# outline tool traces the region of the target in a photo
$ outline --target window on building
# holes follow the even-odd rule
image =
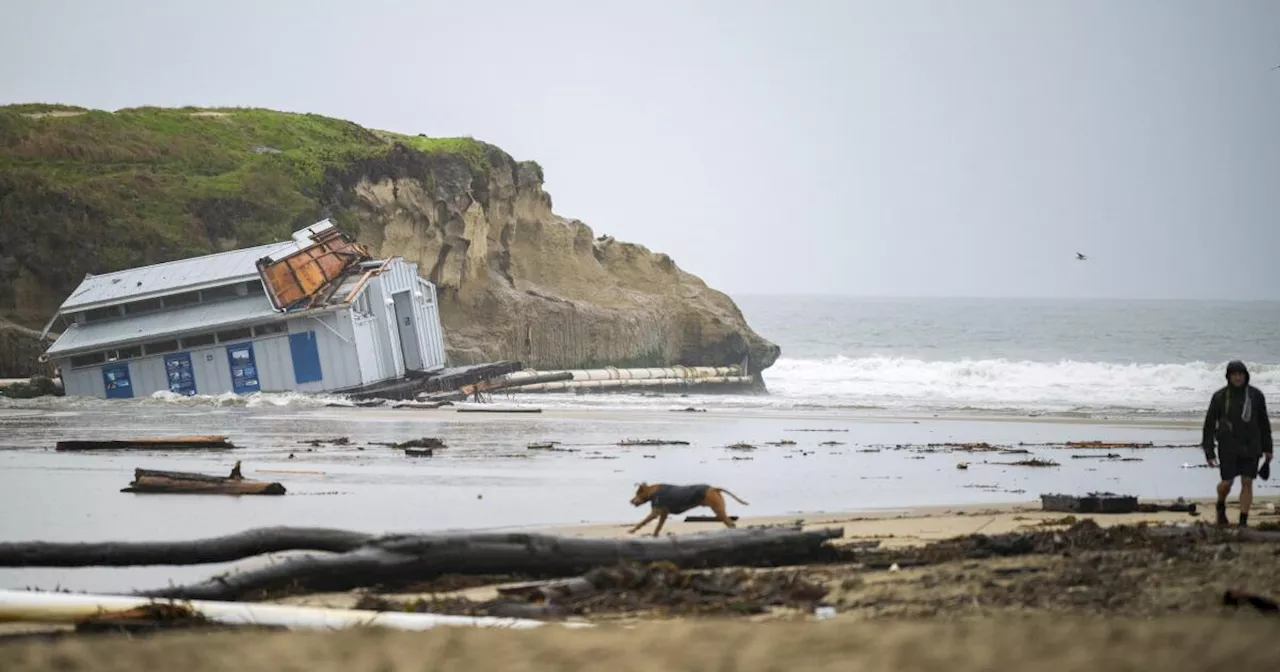
[[[164,306],[168,308],[192,305],[198,303],[200,299],[199,292],[186,292],[178,294],[163,297]]]
[[[101,352],[97,352],[71,357],[71,365],[73,368],[90,366],[103,363],[105,360],[105,355]]]
[[[147,355],[159,354],[177,351],[179,348],[179,344],[177,340],[171,340],[146,344],[144,348]]]
[[[254,336],[258,337],[273,334],[287,333],[287,325],[283,322],[274,322],[272,323],[258,325],[253,328]]]
[[[124,305],[124,311],[126,315],[135,315],[141,313],[152,312],[160,310],[164,307],[160,298],[152,298],[128,303]]]
[[[85,322],[94,322],[120,316],[119,306],[111,306],[88,310],[84,314]]]
[[[211,334],[203,334],[187,337],[182,339],[182,346],[187,349],[211,345],[215,343],[215,335]]]
[[[239,285],[228,285],[217,287],[201,290],[201,301],[208,302],[238,297],[239,293],[238,289]]]
[[[219,343],[225,343],[239,340],[243,340],[251,338],[251,330],[248,328],[237,329],[222,331],[217,333],[217,339]]]
[[[369,293],[367,291],[361,293],[353,303],[352,306],[357,313],[364,315],[371,315],[372,313],[369,297]]]
[[[125,360],[140,357],[142,354],[142,348],[139,346],[133,346],[129,347],[106,351],[106,360],[110,362]]]

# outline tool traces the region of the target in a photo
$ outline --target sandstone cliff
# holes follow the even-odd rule
[[[496,147],[468,139],[437,139],[372,131],[340,120],[259,110],[124,110],[114,113],[22,106],[0,109],[0,315],[37,329],[86,272],[100,272],[281,239],[295,228],[329,216],[381,255],[399,255],[416,262],[439,289],[448,350],[452,364],[516,358],[535,368],[566,367],[748,364],[755,374],[775,362],[780,349],[753,332],[732,300],[678,267],[668,256],[610,238],[597,239],[587,224],[555,215],[537,163],[516,161]]]

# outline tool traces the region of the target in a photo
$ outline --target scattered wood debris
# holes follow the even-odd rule
[[[756,446],[743,442],[739,442],[725,447],[731,450],[738,450],[747,451],[756,450]]]
[[[675,440],[653,439],[624,439],[617,444],[620,446],[626,446],[630,447],[635,446],[681,446],[690,445],[689,441]]]

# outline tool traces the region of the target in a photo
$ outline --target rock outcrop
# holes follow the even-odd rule
[[[678,267],[669,256],[595,234],[586,224],[555,215],[537,163],[517,162],[499,148],[466,138],[438,139],[373,131],[342,120],[261,110],[134,109],[112,113],[40,106],[0,107],[0,316],[39,329],[86,272],[96,273],[284,239],[295,229],[328,216],[382,255],[402,255],[437,285],[451,364],[513,359],[538,368],[747,364],[756,375],[775,361],[780,349],[753,332],[732,300]],[[8,331],[0,378],[46,373],[33,359],[39,349],[30,332]]]
[[[554,215],[538,164],[514,161],[495,147],[487,152],[488,170],[473,175],[464,162],[397,146],[386,157],[362,162],[331,176],[325,198],[362,240],[382,255],[398,254],[415,261],[438,287],[450,359],[460,364],[513,358],[537,368],[571,367],[747,364],[752,372],[774,364],[780,349],[752,331],[732,299],[679,268],[669,256],[595,234],[586,224]]]

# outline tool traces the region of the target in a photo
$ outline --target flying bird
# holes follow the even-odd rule
[[[1081,253],[1077,252],[1076,254],[1076,258],[1078,261],[1082,261],[1089,260],[1087,256]]]

